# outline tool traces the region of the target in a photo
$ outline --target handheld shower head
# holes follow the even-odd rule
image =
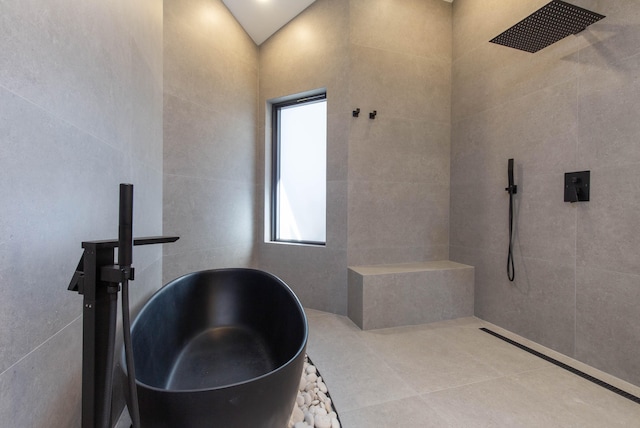
[[[514,184],[514,174],[513,176],[514,159],[512,159],[514,158],[508,159],[508,187],[504,189],[511,195],[517,193],[517,185]]]
[[[508,187],[504,189],[509,193],[509,243],[508,248],[507,271],[509,281],[514,281],[515,277],[514,261],[512,248],[513,234],[513,213],[514,215],[513,202],[514,197],[513,195],[517,193],[517,185],[514,184],[514,176],[513,172],[514,166],[514,159],[508,159]]]

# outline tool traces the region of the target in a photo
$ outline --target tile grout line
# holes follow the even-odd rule
[[[389,363],[384,357],[379,355],[377,351],[370,346],[366,340],[363,340],[358,334],[358,338],[366,349],[367,349],[374,355],[381,360],[384,365],[388,368],[401,383],[401,384],[405,386],[415,394],[409,396],[397,398],[389,401],[394,401],[408,398],[413,397],[419,397],[420,393],[413,388]]]
[[[76,322],[77,320],[82,319],[82,315],[80,315],[74,319],[55,333],[30,351],[12,364],[6,369],[0,373],[0,377],[1,377],[8,372],[14,367],[20,363],[42,347],[46,345],[47,343],[57,336],[64,330],[72,324]]]
[[[60,116],[46,107],[37,103],[37,102],[18,93],[6,86],[0,84],[0,89],[4,90],[13,96],[27,103],[39,111],[44,113],[46,115],[59,121],[81,133],[89,136],[99,142],[106,145],[111,149],[125,155],[129,153],[127,150],[116,146],[101,137],[73,122],[65,118]]]

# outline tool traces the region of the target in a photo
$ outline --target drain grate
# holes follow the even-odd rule
[[[490,42],[533,53],[538,51],[572,34],[576,34],[584,30],[588,26],[600,20],[605,16],[559,0],[554,0],[494,38]]]
[[[548,356],[541,353],[501,335],[486,328],[481,328],[479,329],[523,350],[547,361],[587,380],[636,403],[640,405],[640,398],[592,376],[588,374]]]

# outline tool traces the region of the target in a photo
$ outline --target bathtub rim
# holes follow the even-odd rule
[[[290,359],[276,368],[262,375],[238,382],[222,386],[211,388],[189,389],[169,389],[152,386],[135,379],[137,385],[149,390],[165,393],[177,394],[219,391],[251,383],[272,376],[278,372],[283,370],[300,358],[301,354],[305,353],[309,335],[308,320],[304,308],[296,294],[292,291],[288,284],[277,276],[269,272],[263,270],[251,268],[219,268],[196,271],[182,275],[168,282],[147,299],[142,306],[131,325],[132,332],[136,325],[144,307],[165,290],[167,286],[177,281],[187,277],[209,272],[225,272],[229,271],[236,272],[251,272],[265,275],[275,280],[285,287],[286,290],[293,299],[302,317],[304,330],[302,344]],[[126,377],[128,372],[125,362],[124,346],[121,351],[120,367]]]

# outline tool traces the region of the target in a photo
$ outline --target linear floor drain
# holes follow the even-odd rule
[[[496,337],[521,349],[566,370],[587,380],[613,392],[638,404],[640,404],[640,398],[592,376],[557,360],[532,349],[486,328],[479,328],[483,331]]]

